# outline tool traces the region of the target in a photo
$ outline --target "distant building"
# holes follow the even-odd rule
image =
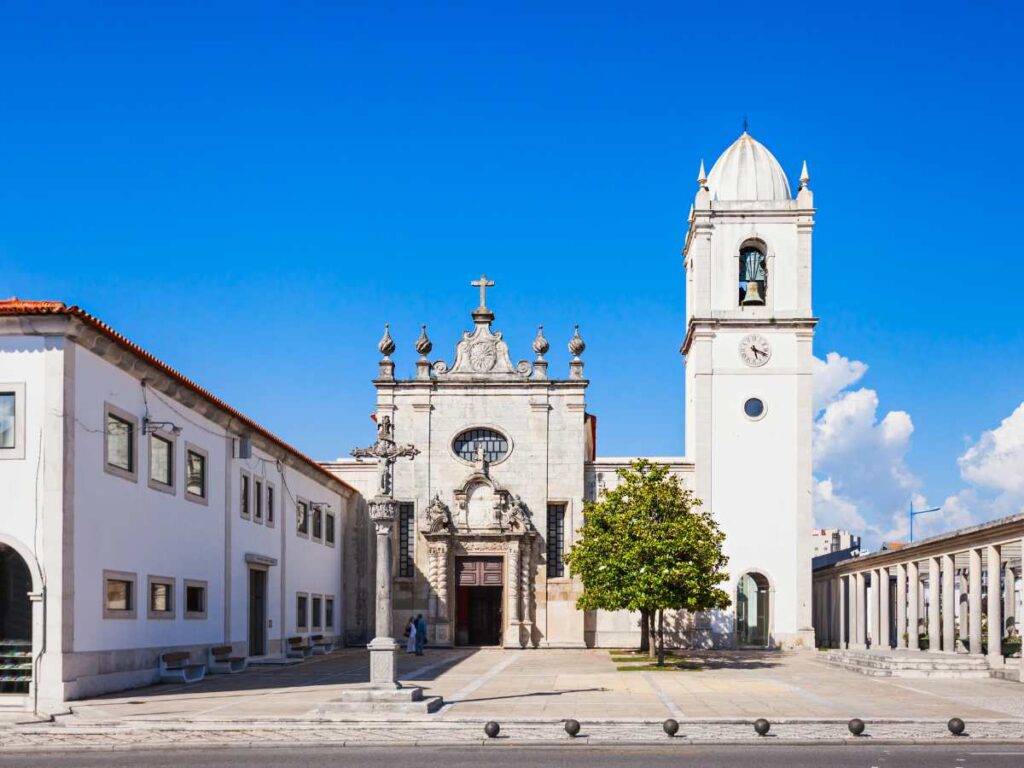
[[[823,528],[812,531],[812,557],[823,555],[850,549],[860,549],[860,538],[844,530]]]

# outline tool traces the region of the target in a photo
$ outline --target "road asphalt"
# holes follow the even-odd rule
[[[76,768],[183,768],[243,767],[250,768],[383,768],[393,766],[415,766],[421,768],[521,768],[525,766],[557,766],[561,768],[653,768],[686,766],[704,768],[821,768],[938,768],[1019,768],[1024,762],[1024,746],[980,746],[966,743],[940,746],[785,746],[747,747],[732,746],[594,747],[590,746],[521,748],[512,746],[391,748],[272,748],[104,751],[48,753],[41,750],[30,753],[0,755],[0,765],[24,768],[72,766]]]

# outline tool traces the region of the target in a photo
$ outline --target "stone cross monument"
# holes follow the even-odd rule
[[[396,675],[396,657],[397,643],[393,637],[392,600],[392,530],[398,506],[393,496],[393,466],[400,457],[414,458],[419,452],[413,445],[396,445],[391,418],[385,415],[378,421],[376,442],[368,448],[352,450],[352,456],[359,458],[376,458],[378,465],[378,485],[376,495],[368,502],[369,516],[375,525],[376,535],[376,621],[375,636],[368,646],[370,653],[370,688],[384,690],[401,688]]]

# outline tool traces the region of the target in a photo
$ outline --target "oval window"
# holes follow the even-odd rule
[[[498,462],[507,456],[509,451],[509,443],[507,438],[496,430],[483,428],[474,428],[461,433],[454,439],[453,450],[458,457],[469,462],[477,461],[480,452],[482,449],[484,459],[490,463]]]
[[[744,411],[747,416],[752,419],[760,418],[764,413],[765,409],[763,401],[757,398],[749,398],[744,405]]]

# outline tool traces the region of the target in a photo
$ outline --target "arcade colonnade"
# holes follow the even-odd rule
[[[899,548],[851,559],[815,570],[813,578],[813,613],[818,646],[848,649],[901,649],[943,653],[985,654],[991,664],[1003,666],[1001,649],[1004,637],[1019,637],[1024,617],[1024,591],[1021,580],[1024,543],[1024,513],[916,542]]]

